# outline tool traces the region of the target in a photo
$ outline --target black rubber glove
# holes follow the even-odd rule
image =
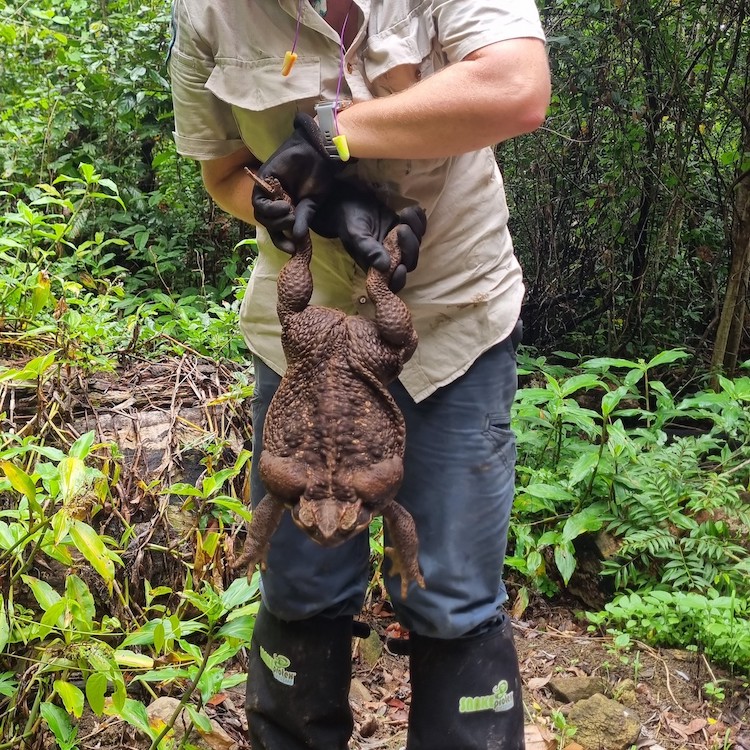
[[[290,206],[287,202],[275,199],[257,185],[253,188],[252,199],[255,219],[267,229],[274,245],[285,252],[294,253],[294,241],[302,239],[308,230],[311,218],[330,190],[334,178],[344,167],[345,163],[331,158],[326,151],[322,134],[313,118],[301,112],[294,119],[294,132],[263,164],[256,173],[262,178],[276,177],[295,205]]]
[[[320,207],[310,223],[310,228],[323,237],[340,239],[345,249],[360,267],[366,270],[372,267],[384,272],[390,268],[390,257],[383,244],[385,237],[394,227],[399,226],[398,238],[401,255],[400,263],[391,275],[388,287],[396,293],[405,286],[407,272],[414,270],[418,261],[420,245],[426,229],[426,216],[422,207],[409,207],[397,213],[383,204],[374,194],[359,186],[348,182],[336,181],[325,202]]]

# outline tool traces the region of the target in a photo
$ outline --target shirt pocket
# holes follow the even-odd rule
[[[205,85],[216,97],[230,104],[243,140],[252,153],[261,161],[266,160],[292,131],[294,115],[299,111],[313,112],[315,103],[320,100],[321,84],[320,58],[315,57],[300,57],[295,63],[293,74],[286,77],[281,74],[283,58],[267,58],[250,61],[232,58],[219,58]]]
[[[362,55],[364,70],[374,96],[381,96],[402,91],[433,72],[435,68],[435,48],[436,32],[431,12],[432,0],[396,0],[392,2],[383,3],[377,11],[373,11],[369,24],[369,37]]]

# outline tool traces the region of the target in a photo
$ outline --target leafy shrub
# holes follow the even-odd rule
[[[653,372],[685,356],[680,351],[667,351],[647,362],[600,358],[583,362],[579,371],[538,360],[521,359],[523,374],[541,384],[519,389],[513,413],[519,452],[517,494],[510,531],[510,554],[505,562],[537,590],[550,595],[569,582],[577,567],[576,541],[583,535],[605,530],[616,539],[617,552],[603,563],[602,575],[611,577],[616,590],[648,591],[669,586],[688,594],[714,590],[717,596],[733,597],[743,612],[750,597],[750,551],[747,546],[750,518],[745,491],[750,467],[750,378],[720,379],[720,392],[703,391],[677,401],[661,380],[652,378]],[[673,426],[680,423],[700,424],[703,435],[673,436]]]
[[[611,632],[623,631],[636,638],[664,647],[683,647],[693,643],[715,662],[747,670],[750,665],[750,605],[747,600],[733,595],[721,595],[713,588],[703,594],[677,591],[655,590],[618,596],[600,613],[588,613],[588,618],[596,627],[607,628]]]

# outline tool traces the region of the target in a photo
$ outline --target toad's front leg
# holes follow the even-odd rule
[[[390,576],[401,576],[401,598],[406,598],[410,581],[415,581],[421,588],[425,588],[425,582],[420,570],[418,560],[418,540],[414,521],[410,513],[402,506],[394,500],[383,509],[383,516],[393,543],[393,547],[386,547],[385,552],[391,560]]]
[[[242,555],[233,562],[232,568],[237,569],[247,564],[247,572],[248,582],[252,579],[256,567],[259,563],[262,569],[265,568],[265,562],[271,537],[277,528],[286,509],[282,501],[270,494],[266,494],[254,510]]]

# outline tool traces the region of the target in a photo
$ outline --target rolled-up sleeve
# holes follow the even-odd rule
[[[544,41],[545,37],[536,5],[534,0],[502,0],[498,2],[455,2],[451,0],[433,3],[433,15],[435,20],[441,47],[449,62],[457,62],[484,46],[511,39],[524,38],[536,38]]]
[[[175,0],[173,8],[173,31],[174,37],[169,60],[175,126],[174,137],[178,153],[197,160],[207,160],[226,156],[242,148],[243,144],[230,104],[219,99],[204,86],[214,68],[213,52],[210,45],[198,32],[184,0]]]

